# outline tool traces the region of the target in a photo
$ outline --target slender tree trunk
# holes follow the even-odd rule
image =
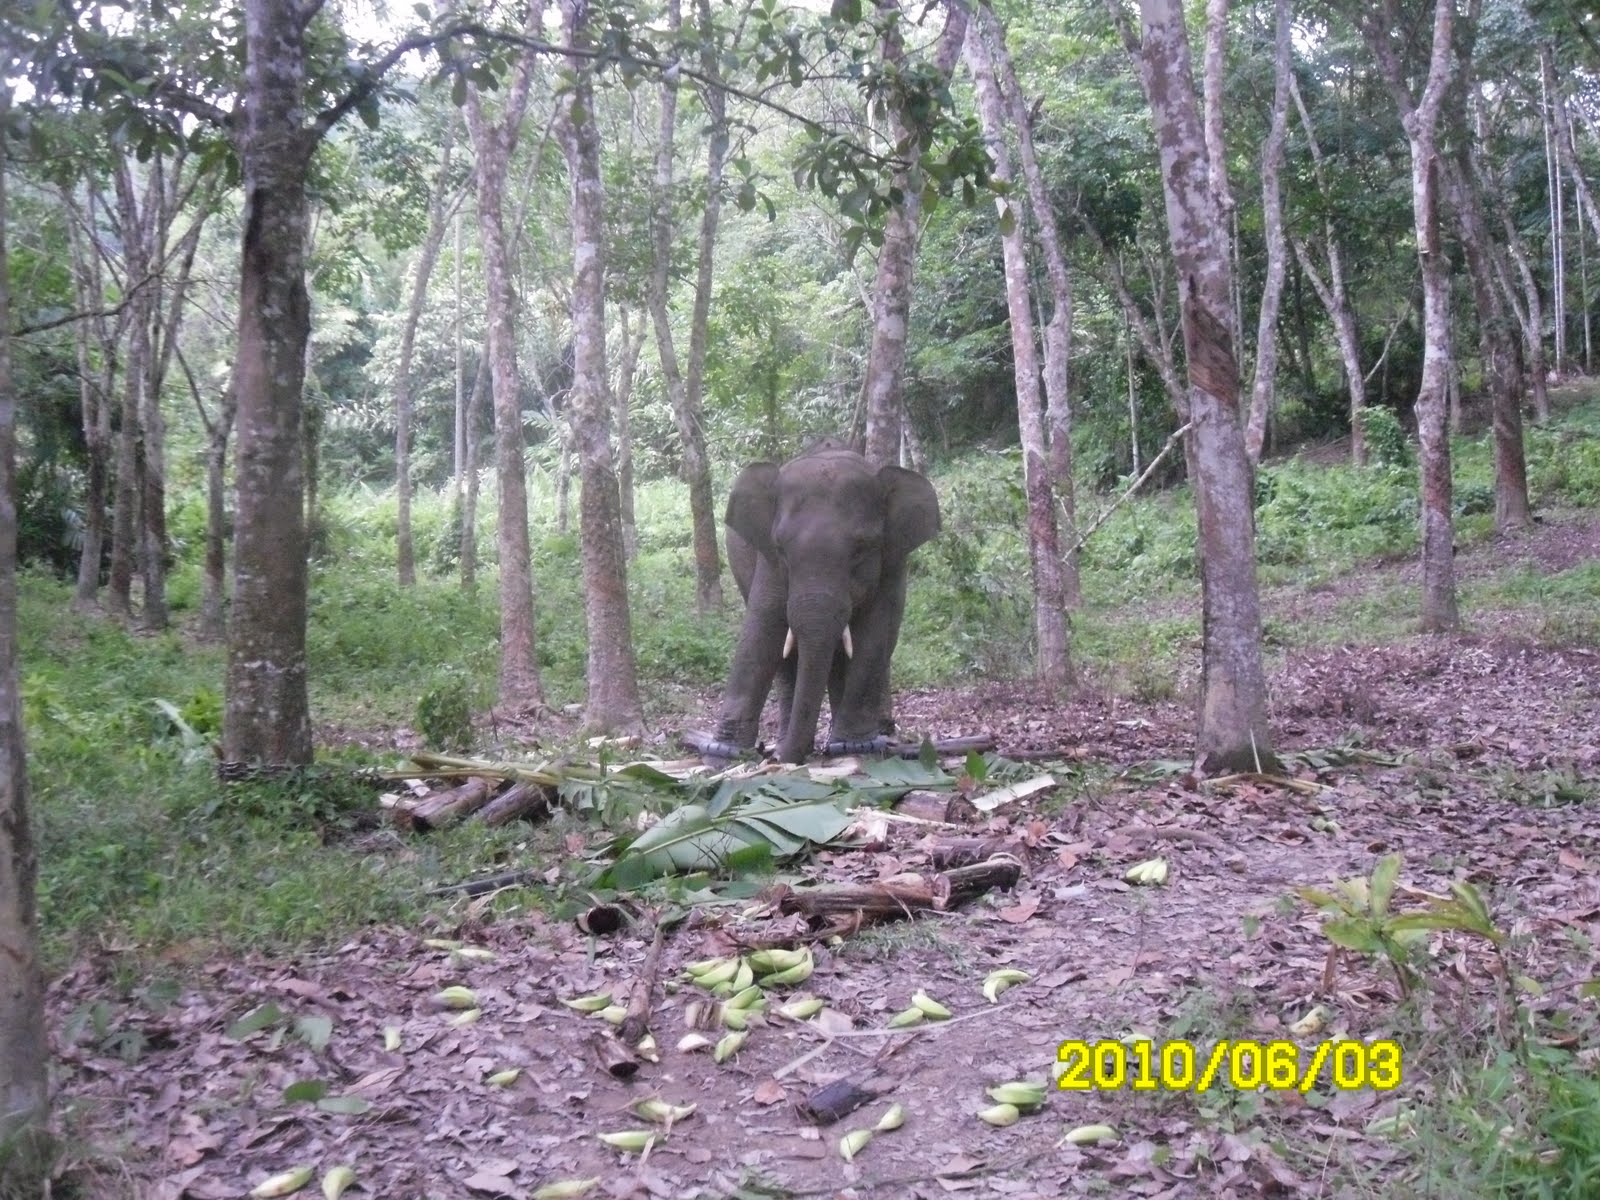
[[[1028,543],[1032,573],[1038,681],[1054,692],[1069,686],[1072,679],[1055,508],[1050,483],[1038,359],[1030,301],[1024,242],[1024,216],[1019,203],[998,199],[1002,247],[1028,513]],[[989,52],[978,23],[967,24],[965,55],[976,86],[979,113],[996,179],[1010,185],[1013,174],[1006,145],[1004,108]],[[1039,215],[1042,222],[1053,219],[1048,209]]]
[[[1228,177],[1223,117],[1225,103],[1224,80],[1229,0],[1206,0],[1205,40],[1202,89],[1204,138],[1209,176],[1219,209],[1228,231],[1225,241],[1234,268],[1230,273],[1230,333],[1236,356],[1240,354],[1243,343],[1242,307],[1239,298],[1237,278],[1237,212]]]
[[[460,569],[463,590],[471,592],[476,589],[477,542],[477,506],[480,484],[479,440],[477,431],[481,424],[482,405],[490,373],[490,353],[487,345],[480,349],[478,366],[465,412],[462,469],[464,478],[461,505]]]
[[[444,239],[448,188],[455,126],[453,114],[446,125],[441,159],[429,200],[428,223],[416,267],[407,311],[402,328],[395,384],[397,528],[397,573],[399,586],[410,586],[416,583],[415,558],[411,522],[412,482],[410,468],[410,449],[413,402],[411,391],[411,371],[417,331],[425,304],[428,287]]]
[[[1073,298],[1072,285],[1044,175],[1037,158],[1030,115],[1007,48],[1005,30],[986,3],[979,8],[984,30],[992,44],[997,75],[1011,123],[1017,131],[1019,154],[1046,268],[1052,308],[1043,335],[1045,393],[1049,423],[1049,471],[1051,487],[1065,524],[1064,538],[1067,549],[1062,560],[1062,597],[1068,608],[1076,608],[1082,600],[1075,518],[1076,514],[1073,460],[1070,369],[1073,329]]]
[[[614,393],[614,414],[617,434],[616,471],[618,481],[622,535],[626,557],[631,562],[636,558],[638,547],[630,418],[631,395],[644,335],[642,324],[636,337],[632,333],[629,309],[622,307],[619,312],[620,362],[617,386]]]
[[[889,208],[879,249],[872,307],[873,331],[863,390],[866,419],[864,456],[874,465],[892,464],[898,459],[903,408],[903,382],[923,179],[921,168],[909,165],[896,171],[892,183],[903,199]],[[934,69],[944,81],[949,79],[965,35],[966,12],[963,6],[950,6]],[[901,33],[902,19],[894,21],[882,39],[882,61],[888,71],[910,70]],[[915,124],[900,103],[888,104],[893,145],[913,147],[906,152],[914,155]],[[873,0],[880,14],[899,13],[899,0]]]
[[[86,461],[83,539],[73,605],[80,612],[93,608],[98,600],[102,562],[104,556],[111,446],[111,412],[121,332],[113,334],[105,316],[76,322],[74,327],[80,382],[80,394]],[[84,245],[98,241],[95,228],[96,196],[92,186],[87,193],[87,214],[81,222],[70,192],[63,188],[62,196],[71,216],[67,223],[76,301],[81,312],[94,312],[103,301],[104,292],[98,245]],[[95,335],[100,351],[98,379],[91,363],[90,334]]]
[[[1262,180],[1263,216],[1267,248],[1267,266],[1258,319],[1256,358],[1246,436],[1246,448],[1253,464],[1260,461],[1276,385],[1277,347],[1277,320],[1285,272],[1286,247],[1280,179],[1287,129],[1291,67],[1291,24],[1287,0],[1275,0],[1275,84],[1271,123],[1262,151]]]
[[[683,476],[689,488],[692,539],[696,576],[696,610],[705,616],[722,606],[721,561],[718,547],[711,475],[703,427],[702,395],[715,238],[720,214],[722,174],[729,141],[725,95],[716,88],[707,88],[706,99],[711,126],[707,152],[707,181],[701,227],[686,377],[680,368],[668,310],[668,284],[675,224],[672,209],[676,113],[679,85],[676,74],[663,78],[659,135],[656,154],[652,225],[654,259],[648,301],[665,386],[683,451]],[[667,0],[668,35],[676,36],[681,24],[680,0]],[[711,36],[709,11],[701,16],[702,37]],[[707,69],[715,71],[715,54],[711,51]]]
[[[486,281],[498,489],[498,548],[501,614],[500,704],[512,710],[542,708],[544,697],[535,650],[535,619],[521,405],[522,382],[517,360],[515,325],[516,300],[508,234],[503,214],[507,166],[519,131],[531,79],[532,51],[523,51],[501,120],[492,127],[486,121],[478,88],[474,85],[467,88],[466,110],[477,170],[477,203]],[[537,29],[535,14],[542,13],[542,0],[530,0],[529,29]]]
[[[1268,726],[1254,542],[1252,474],[1239,417],[1239,374],[1230,331],[1230,265],[1225,224],[1214,186],[1190,66],[1189,40],[1181,0],[1141,0],[1142,37],[1135,37],[1118,0],[1111,0],[1113,15],[1141,66],[1159,153],[1172,254],[1177,270],[1188,382],[1189,452],[1198,521],[1203,607],[1202,690],[1197,741],[1197,770],[1258,769],[1274,762]]]
[[[42,1135],[48,1114],[48,1045],[44,1016],[44,987],[37,949],[36,877],[37,859],[32,837],[17,661],[16,397],[10,370],[10,324],[5,190],[11,97],[10,55],[0,57],[0,277],[0,1191],[8,1191],[8,1162],[25,1171],[35,1135]]]
[[[112,524],[112,546],[106,605],[108,612],[128,620],[133,616],[132,583],[138,565],[141,524],[139,519],[141,423],[149,353],[149,286],[140,286],[128,307],[129,344],[126,359],[118,429]],[[149,272],[131,171],[126,159],[118,159],[113,175],[116,191],[117,232],[123,243],[125,273],[130,284],[145,281]]]
[[[572,290],[572,317],[575,347],[571,412],[581,474],[580,531],[588,638],[586,725],[596,732],[637,729],[642,723],[642,706],[637,687],[618,485],[609,428],[610,405],[604,310],[604,232],[598,132],[594,120],[592,69],[585,60],[571,62],[576,82],[558,104],[558,121],[570,174],[574,275]],[[586,50],[590,43],[588,0],[560,0],[567,47]]]
[[[1354,309],[1346,286],[1340,243],[1330,214],[1324,218],[1323,241],[1328,270],[1326,282],[1313,263],[1304,243],[1298,238],[1293,241],[1295,255],[1303,273],[1311,282],[1332,323],[1349,393],[1349,411],[1352,463],[1358,466],[1364,465],[1367,457],[1361,413],[1366,404],[1366,378],[1361,365],[1359,336]],[[1288,75],[1288,88],[1299,115],[1313,164],[1314,175],[1327,212],[1332,213],[1331,194],[1324,172],[1324,161],[1312,122],[1292,71]]]
[[[1436,0],[1429,68],[1421,100],[1413,101],[1405,82],[1405,76],[1390,39],[1391,31],[1382,11],[1363,8],[1362,32],[1393,94],[1406,134],[1411,157],[1414,222],[1424,294],[1424,351],[1422,375],[1415,407],[1421,458],[1422,594],[1421,626],[1426,633],[1453,630],[1459,626],[1454,567],[1451,459],[1447,420],[1451,359],[1451,316],[1449,268],[1441,238],[1439,204],[1442,169],[1436,142],[1442,99],[1450,77],[1453,0]]]
[[[305,251],[309,221],[306,179],[314,140],[302,126],[305,71],[303,16],[272,0],[245,0],[245,117],[241,150],[245,192],[236,381],[238,391],[237,522],[235,541],[235,594],[230,622],[223,755],[230,761],[304,765],[312,758],[305,648],[307,580],[302,431],[302,397],[311,312],[305,279]]]

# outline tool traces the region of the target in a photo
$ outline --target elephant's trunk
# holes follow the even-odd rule
[[[797,667],[789,724],[781,733],[777,756],[780,761],[802,763],[813,749],[823,696],[826,691],[835,654],[842,642],[849,616],[848,608],[835,598],[792,596],[788,608],[790,628],[794,635]]]

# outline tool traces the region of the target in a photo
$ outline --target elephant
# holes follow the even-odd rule
[[[760,716],[775,679],[778,685],[780,730],[775,758],[800,764],[813,750],[824,690],[828,695],[832,716],[829,750],[847,753],[882,749],[894,728],[889,670],[904,613],[909,554],[939,533],[941,519],[936,492],[924,475],[894,465],[874,468],[864,456],[839,439],[827,437],[780,467],[767,460],[746,465],[732,486],[725,514],[727,556],[746,607],[710,754],[732,757],[756,745]]]

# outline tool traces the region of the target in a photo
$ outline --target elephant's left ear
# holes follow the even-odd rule
[[[934,537],[940,531],[941,521],[937,495],[930,482],[920,473],[891,465],[882,467],[877,474],[885,492],[885,530],[890,542],[900,554],[907,554]]]

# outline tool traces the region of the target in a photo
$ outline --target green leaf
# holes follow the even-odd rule
[[[880,786],[937,789],[953,787],[955,779],[938,767],[936,762],[929,764],[921,760],[909,760],[894,758],[865,763],[861,772]]]
[[[1375,916],[1381,917],[1387,914],[1402,862],[1402,855],[1398,852],[1383,856],[1376,865],[1371,878],[1369,906],[1371,911]]]
[[[973,750],[967,753],[964,769],[965,774],[975,782],[981,784],[987,779],[989,767],[985,758]]]
[[[371,1102],[359,1096],[345,1095],[320,1099],[316,1106],[321,1110],[337,1114],[359,1116],[371,1110],[372,1106]]]
[[[1002,210],[1000,216],[999,226],[1002,237],[1010,237],[1015,233],[1017,225],[1015,211],[1011,205],[1007,204]]]
[[[225,1036],[233,1040],[240,1041],[282,1020],[285,1015],[276,1005],[269,1001],[255,1009],[238,1020],[225,1031]]]
[[[323,1080],[303,1080],[290,1085],[283,1090],[283,1099],[288,1102],[318,1102],[326,1095],[329,1085]]]
[[[1353,917],[1336,917],[1326,921],[1323,926],[1323,933],[1329,940],[1342,947],[1365,953],[1375,953],[1381,949],[1381,943],[1370,920]]]

